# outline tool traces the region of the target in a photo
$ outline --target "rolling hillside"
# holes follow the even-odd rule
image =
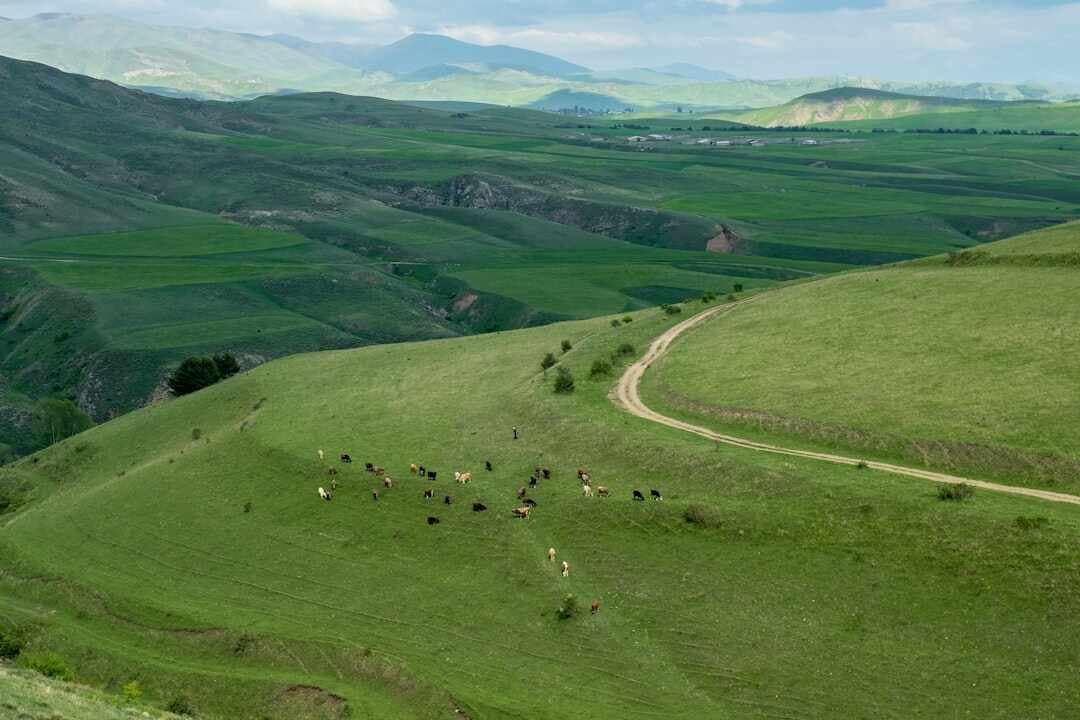
[[[1006,104],[993,101],[969,100],[923,96],[914,96],[862,88],[844,87],[805,95],[780,106],[719,116],[762,127],[796,127],[858,121],[878,120],[930,113],[938,114],[1003,108]]]
[[[607,399],[615,375],[589,380],[589,368],[627,343],[637,350],[676,321],[653,309],[615,328],[604,318],[486,336],[300,356],[271,363],[203,392],[127,415],[0,471],[9,509],[0,521],[0,603],[6,620],[31,639],[26,652],[50,652],[67,664],[80,682],[114,686],[137,680],[145,701],[161,706],[183,692],[205,718],[472,718],[789,717],[1066,716],[1078,702],[1075,635],[1061,630],[1080,609],[1080,573],[1074,557],[1080,522],[1071,508],[986,493],[960,503],[941,502],[932,486],[858,470],[749,454],[624,415]],[[537,362],[565,339],[574,347],[559,359],[578,378],[575,393],[556,396]],[[511,518],[517,491],[537,464],[553,472],[528,493],[538,503],[527,521]],[[850,277],[763,294],[746,307],[765,308],[794,292],[827,291]],[[584,465],[611,496],[583,498],[574,470]],[[706,355],[710,368],[733,362],[740,341],[729,337],[723,351]],[[365,461],[384,465],[395,482],[389,490],[362,469]],[[322,502],[315,490],[330,483],[327,464],[339,471],[333,502]],[[439,472],[434,483],[418,480],[407,467],[418,461]],[[995,381],[983,364],[966,376],[976,388]],[[664,501],[634,502],[630,491],[656,488]],[[941,407],[923,421],[947,424],[957,408]],[[550,546],[570,565],[567,578],[545,556]],[[459,487],[449,475],[471,469],[473,483]],[[569,593],[582,609],[559,619]],[[949,378],[949,359],[929,371]],[[991,276],[1010,267],[978,267]]]
[[[1073,223],[950,255],[792,286],[764,297],[702,327],[679,344],[648,376],[645,396],[652,406],[711,425],[757,436],[781,437],[805,447],[824,447],[946,471],[999,479],[1006,483],[1078,493],[1077,374],[1071,360],[1079,348],[1071,329],[1077,322],[1077,260],[1080,249],[1080,224]]]

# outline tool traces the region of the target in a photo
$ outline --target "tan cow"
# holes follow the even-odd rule
[[[548,553],[547,553],[549,561],[554,562],[556,559],[556,549],[552,547],[553,548],[549,548]]]
[[[609,497],[609,489],[605,486],[597,486],[597,494],[602,497]]]
[[[414,463],[410,465],[410,473],[414,475],[416,475],[418,471],[418,465]]]
[[[568,562],[564,561],[562,563],[562,577],[568,577],[570,573],[570,567]]]
[[[583,487],[583,495],[586,497],[593,497],[593,492],[592,487],[586,484],[581,487]]]
[[[392,479],[388,476],[384,478],[383,483],[385,488],[388,489],[392,488],[393,484],[393,483]]]
[[[531,509],[528,505],[523,507],[516,508],[512,511],[514,518],[528,519]]]

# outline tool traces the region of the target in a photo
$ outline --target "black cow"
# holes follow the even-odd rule
[[[486,461],[485,463],[485,467],[486,471],[491,472],[494,470],[490,461]]]
[[[543,479],[550,479],[551,475],[551,473],[550,469],[546,468],[542,468],[542,471],[541,469]]]
[[[530,507],[534,507],[537,505],[536,501],[530,498],[525,498],[523,501],[523,505],[526,506]]]
[[[451,496],[448,495],[444,497],[444,503],[447,505],[451,505],[453,501]]]
[[[482,512],[487,510],[487,507],[483,504],[479,502],[474,502],[472,506],[473,512]]]
[[[436,525],[440,523],[440,522],[439,518],[431,516],[430,515],[427,519],[427,524],[430,525]]]
[[[420,465],[418,468],[418,473],[420,477],[425,477],[426,475],[426,470],[424,466]]]
[[[341,461],[344,463],[348,464],[352,462],[352,460],[351,456],[347,453],[342,453],[340,456]]]
[[[429,481],[435,481],[437,477],[437,472],[435,471],[428,471],[427,474]]]
[[[636,501],[644,501],[645,499],[642,493],[638,490],[633,490],[633,499]]]
[[[372,491],[372,494],[373,500],[377,502],[379,499],[379,495],[378,491]]]
[[[661,494],[658,490],[652,488],[651,493],[651,497],[655,500],[663,500],[663,498]]]
[[[365,464],[365,469],[370,472],[374,471],[374,467],[373,463],[368,462],[366,463]]]
[[[538,483],[538,481],[536,477],[531,477],[529,481],[529,487],[536,487]]]

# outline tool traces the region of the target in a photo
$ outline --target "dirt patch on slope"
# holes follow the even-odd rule
[[[730,254],[736,252],[743,240],[742,236],[727,225],[721,225],[718,234],[708,241],[706,248],[708,252]]]

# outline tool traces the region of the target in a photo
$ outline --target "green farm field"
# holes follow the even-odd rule
[[[878,269],[847,273],[770,293],[696,330],[676,346],[647,376],[644,398],[655,409],[754,436],[779,436],[799,446],[835,448],[873,458],[895,459],[918,466],[1000,479],[1011,484],[1078,492],[1077,371],[1071,359],[1079,350],[1072,329],[1078,322],[1076,273],[1080,223],[1027,234],[969,251]]]
[[[1060,630],[1079,609],[1080,569],[1071,550],[1080,535],[1080,521],[1069,507],[983,492],[963,503],[942,503],[930,483],[727,448],[623,414],[607,398],[616,376],[588,379],[588,368],[626,342],[638,351],[678,319],[647,309],[616,329],[604,318],[473,337],[296,356],[270,363],[194,395],[134,412],[0,470],[0,485],[14,504],[0,526],[0,612],[27,639],[25,654],[54,653],[78,680],[116,692],[135,679],[146,702],[161,707],[182,696],[206,718],[471,718],[789,717],[1066,716],[1077,703],[1075,635]],[[574,346],[559,359],[578,379],[573,395],[556,395],[538,360],[566,339]],[[553,470],[529,495],[538,503],[527,521],[511,518],[517,492],[537,464]],[[585,499],[573,472],[584,465],[612,495]],[[362,469],[365,461],[383,465],[394,482],[389,489]],[[333,502],[322,502],[316,489],[330,486],[327,465],[339,469]],[[410,475],[410,462],[439,472],[433,484]],[[630,491],[656,488],[664,501],[633,502]],[[581,611],[564,620],[555,611],[572,593]],[[568,578],[545,555],[550,546],[571,566]],[[453,470],[472,470],[472,484],[454,484]],[[762,306],[792,290],[757,297]]]

